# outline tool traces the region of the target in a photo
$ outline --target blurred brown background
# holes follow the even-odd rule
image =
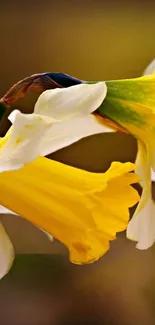
[[[27,222],[17,217],[7,215],[1,217],[15,246],[16,253],[26,255],[17,255],[14,266],[10,272],[0,283],[0,325],[50,325],[64,324],[69,325],[79,324],[106,325],[155,325],[155,247],[145,251],[139,251],[135,249],[135,244],[125,239],[125,234],[119,235],[119,239],[112,243],[110,251],[99,261],[91,265],[81,267],[72,265],[68,261],[67,250],[58,242],[50,243],[44,234]],[[146,66],[155,57],[155,44],[154,40],[155,28],[155,1],[101,1],[97,0],[69,1],[6,1],[1,1],[0,8],[1,62],[0,67],[1,76],[0,95],[4,94],[12,84],[31,74],[48,71],[56,71],[65,72],[82,79],[93,80],[102,80],[135,77],[141,75]],[[52,158],[76,166],[93,171],[105,171],[112,160],[133,161],[136,153],[136,142],[128,135],[116,134],[94,136],[83,140],[54,154]]]

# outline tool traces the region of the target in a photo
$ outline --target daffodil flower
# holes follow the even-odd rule
[[[35,106],[33,114],[23,114],[17,110],[12,112],[9,118],[12,124],[6,135],[0,139],[0,184],[1,190],[0,203],[2,207],[1,211],[5,213],[5,208],[25,218],[53,237],[59,240],[68,247],[70,259],[73,263],[80,264],[94,262],[109,250],[109,242],[116,238],[116,233],[127,228],[129,217],[129,208],[139,202],[139,196],[136,190],[130,185],[139,181],[139,177],[130,171],[135,171],[135,165],[131,163],[125,163],[113,162],[111,166],[106,173],[96,174],[68,166],[48,159],[44,157],[50,153],[79,140],[83,137],[96,133],[115,131],[104,124],[104,120],[93,114],[103,101],[106,95],[107,88],[104,82],[93,84],[80,84],[69,88],[48,90],[40,96]],[[0,253],[0,277],[7,273],[13,260],[13,247],[1,224],[0,231],[0,240],[3,244]]]
[[[137,242],[138,249],[145,249],[151,246],[155,240],[154,214],[155,206],[151,196],[151,176],[155,177],[152,169],[155,169],[155,152],[154,144],[155,122],[155,97],[154,93],[155,85],[155,75],[151,75],[155,70],[155,61],[145,70],[145,76],[140,78],[125,80],[107,81],[106,83],[108,90],[106,98],[97,109],[94,116],[92,111],[88,118],[95,118],[99,123],[99,115],[104,119],[100,120],[101,124],[105,122],[115,130],[119,129],[125,133],[125,130],[133,135],[137,138],[138,152],[136,163],[138,166],[140,176],[141,175],[143,191],[141,200],[127,229],[127,237]],[[27,78],[19,83],[4,97],[4,102],[9,103],[24,95],[28,85],[36,91],[39,92],[48,88],[59,87],[69,87],[78,84],[86,84],[87,82],[59,73],[45,73]],[[41,113],[48,111],[47,106],[51,108],[52,102],[53,90],[49,90],[42,93],[36,105],[35,110],[39,111],[41,106]],[[66,125],[66,121],[67,117],[66,112],[60,116],[61,124],[55,127],[55,133],[56,137],[60,134],[59,127]],[[80,138],[76,137],[76,130],[74,129],[72,138],[69,135],[69,141],[62,141],[62,147],[70,144],[72,139],[72,143],[76,141]],[[73,131],[75,120],[71,118],[71,128]],[[87,133],[81,132],[81,138],[90,135]],[[97,132],[92,128],[92,134]]]
[[[41,157],[16,171],[8,171],[0,174],[0,185],[3,189],[0,199],[0,203],[4,206],[25,218],[52,235],[63,243],[68,247],[71,261],[77,264],[90,263],[100,258],[109,248],[109,241],[116,239],[116,232],[122,231],[126,229],[129,218],[129,213],[128,209],[139,201],[139,194],[129,185],[139,181],[139,177],[135,174],[130,172],[135,169],[134,164],[114,162],[106,173],[100,174],[93,173],[71,167],[48,159]]]
[[[155,72],[155,60],[147,68],[144,73],[145,76],[136,79],[112,81],[107,81],[106,84],[108,89],[107,96],[95,113],[98,121],[100,115],[103,119],[101,123],[105,122],[114,129],[118,129],[125,132],[125,130],[133,135],[137,138],[138,152],[136,163],[138,166],[138,171],[141,176],[143,191],[141,200],[127,229],[127,237],[137,242],[137,248],[142,249],[146,249],[154,244],[155,238],[155,220],[154,216],[155,206],[151,196],[151,175],[153,180],[155,179],[155,173],[152,171],[155,170],[155,152],[154,144],[155,122],[154,111],[155,113],[155,97],[154,93],[155,85],[155,74],[151,75]],[[49,88],[60,87],[67,87],[86,82],[61,73],[46,73],[44,74],[36,75],[27,78],[19,83],[17,87],[13,87],[13,95],[11,97],[12,91],[9,91],[5,99],[8,103],[15,100],[20,96],[24,94],[27,89],[26,84],[35,91],[39,92]],[[37,103],[43,110],[47,110],[47,104],[50,108],[51,99],[50,94],[52,94],[51,89],[41,95]],[[72,142],[79,140],[74,135],[72,138]],[[62,120],[66,119],[68,116],[61,116]],[[88,135],[81,132],[81,137]],[[58,135],[58,128],[56,131]]]

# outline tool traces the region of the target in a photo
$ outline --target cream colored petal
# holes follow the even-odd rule
[[[13,125],[12,126],[7,133],[5,137],[0,139],[0,172],[22,168],[24,164],[32,161],[39,156],[47,155],[53,152],[69,145],[87,136],[94,134],[105,132],[113,132],[114,130],[110,127],[106,126],[101,118],[94,116],[88,113],[96,109],[103,101],[106,94],[106,86],[104,82],[101,82],[93,84],[84,84],[75,86],[65,89],[61,89],[49,90],[50,95],[46,104],[46,94],[43,93],[41,98],[37,103],[35,109],[35,113],[31,114],[24,114],[17,110],[14,111],[10,114],[9,119]],[[61,123],[61,117],[63,120]]]
[[[7,133],[5,137],[0,139],[0,172],[22,168],[25,163],[30,162],[39,156],[47,155],[71,144],[87,136],[99,133],[108,132],[114,132],[114,129],[105,125],[102,118],[93,115],[88,113],[96,109],[102,102],[106,94],[106,86],[104,82],[100,82],[95,84],[84,84],[68,88],[59,93],[57,88],[52,102],[52,106],[51,115],[57,114],[52,117],[47,116],[46,104],[45,106],[45,110],[42,111],[40,104],[36,104],[35,110],[37,114],[24,114],[17,110],[14,111],[10,114],[9,119],[13,125],[12,126]],[[56,120],[55,118],[64,118],[64,121]],[[63,116],[62,112],[66,112],[65,106],[68,113]],[[42,112],[46,115],[40,115]],[[67,90],[71,88],[71,92]],[[53,92],[54,90],[49,90]]]
[[[149,153],[145,145],[140,141],[138,141],[138,155],[136,163],[138,167],[137,173],[138,173],[142,180],[141,184],[143,188],[142,196],[140,201],[134,214],[128,226],[127,231],[127,238],[132,240],[137,241],[136,247],[140,249],[146,249],[150,247],[154,243],[155,239],[155,205],[152,199],[151,194],[151,175],[150,158]]]
[[[142,249],[147,249],[153,245],[155,241],[155,204],[151,198],[150,198],[145,206],[139,214],[138,213],[133,221],[132,227],[133,225],[137,231],[137,243],[136,247],[139,249],[144,250]]]
[[[44,156],[56,151],[90,135],[101,133],[115,132],[115,130],[110,127],[105,125],[103,119],[91,114],[83,117],[61,122],[56,122],[50,117],[33,114],[24,114],[14,110],[9,118],[13,124],[5,137],[0,140],[0,171],[12,170],[21,168],[26,163],[32,161],[39,156]]]
[[[11,214],[16,215],[14,212],[4,207],[5,206],[0,205],[0,214]]]
[[[154,183],[155,179],[155,171],[154,173],[153,169],[151,169],[151,179]]]
[[[14,251],[13,246],[9,238],[9,237],[5,231],[5,230],[2,224],[0,222],[0,278],[4,277],[4,275],[6,275],[10,269],[12,265],[14,258]]]
[[[60,149],[70,145],[76,142],[85,137],[96,134],[100,133],[104,133],[115,132],[115,130],[110,127],[106,126],[101,118],[95,116],[95,115],[89,114],[91,115],[83,116],[85,117],[75,119],[53,124],[49,129],[46,135],[42,140],[41,148],[40,151],[42,156],[45,156]]]
[[[144,76],[149,75],[151,75],[155,73],[155,58],[146,68],[143,73]]]
[[[59,88],[47,90],[42,93],[39,97],[35,105],[34,112],[37,114],[45,115],[57,120],[64,120],[73,119],[78,117],[82,117],[91,113],[95,111],[102,103],[107,93],[107,88],[105,82],[97,82],[99,83],[81,84],[77,85],[66,88]]]
[[[12,112],[9,118],[13,124],[9,130],[5,137],[0,139],[0,172],[7,170],[13,170],[18,169],[22,167],[24,163],[29,162],[33,160],[40,155],[39,149],[40,147],[40,142],[45,135],[47,131],[50,122],[51,125],[51,120],[47,119],[35,114],[23,114],[16,110]]]

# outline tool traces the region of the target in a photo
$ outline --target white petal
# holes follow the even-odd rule
[[[66,88],[59,88],[47,90],[40,95],[35,105],[34,112],[37,114],[45,115],[57,120],[66,120],[84,116],[89,114],[93,112],[100,106],[103,101],[105,97],[107,92],[107,88],[105,82],[97,82],[99,83],[80,84]]]
[[[152,200],[151,195],[151,175],[150,158],[149,153],[145,145],[140,141],[138,141],[138,155],[136,163],[138,167],[137,172],[142,179],[141,183],[143,188],[142,196],[140,201],[134,214],[128,226],[127,231],[127,238],[132,240],[137,241],[137,248],[142,249],[146,249],[151,246],[154,242],[155,236],[155,206]]]
[[[0,214],[11,214],[15,215],[17,214],[12,211],[8,209],[1,205],[0,206]]]
[[[153,169],[151,169],[151,179],[154,183],[155,179],[155,171],[154,173]]]
[[[83,138],[94,134],[103,133],[115,132],[115,130],[107,126],[103,123],[103,120],[98,117],[95,116],[90,114],[84,117],[53,124],[49,129],[48,132],[44,138],[42,142],[42,148],[40,149],[41,155],[45,156],[62,148],[72,144],[78,141]]]
[[[136,238],[137,243],[136,247],[139,249],[144,250],[142,249],[147,249],[153,245],[155,241],[155,204],[151,198],[150,198],[145,206],[142,211],[135,216],[131,221],[130,225],[129,223],[128,233],[131,229],[131,233],[133,234],[133,240],[135,240]],[[132,239],[131,237],[130,235],[130,239]]]
[[[150,75],[155,73],[155,58],[147,67],[144,71],[143,75],[146,76],[146,75]]]
[[[9,237],[5,231],[5,230],[2,224],[0,222],[0,278],[1,278],[6,274],[7,274],[11,267],[14,259],[14,251],[13,246],[9,238]]]
[[[49,122],[51,125],[51,120],[47,119],[35,114],[23,114],[16,110],[8,117],[13,123],[12,127],[9,130],[5,137],[0,139],[0,172],[7,170],[14,170],[22,167],[24,163],[29,162],[35,159],[40,154],[39,149],[41,139],[43,138],[49,126]]]
[[[101,133],[115,132],[115,130],[105,125],[103,119],[92,114],[71,120],[56,122],[51,118],[46,116],[34,114],[24,114],[16,110],[17,111],[12,112],[9,118],[13,124],[4,138],[1,138],[0,143],[0,172],[10,170],[20,169],[26,163],[32,161],[39,156],[44,156],[56,151],[90,135]]]

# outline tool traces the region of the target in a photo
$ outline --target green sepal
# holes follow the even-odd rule
[[[148,119],[155,116],[155,76],[148,76],[146,77],[136,78],[136,79],[109,81],[106,82],[107,88],[107,95],[101,106],[98,108],[98,113],[107,117],[122,126],[129,124],[133,124],[139,127],[146,126],[148,123]]]

